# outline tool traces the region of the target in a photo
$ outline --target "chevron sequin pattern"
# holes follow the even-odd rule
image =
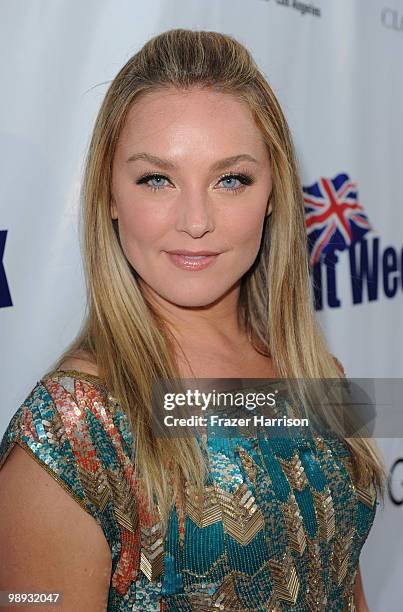
[[[12,417],[0,445],[0,469],[15,443],[23,447],[101,527],[111,550],[112,566],[107,611],[211,612],[215,610],[262,612],[340,612],[354,609],[353,587],[361,550],[374,520],[378,502],[373,484],[366,488],[355,486],[348,447],[339,439],[316,436],[306,442],[288,437],[283,439],[206,436],[210,472],[202,494],[187,484],[184,501],[173,505],[167,529],[163,532],[158,511],[150,513],[143,497],[141,484],[135,480],[133,456],[134,443],[127,415],[99,378],[82,372],[57,370],[39,381]]]

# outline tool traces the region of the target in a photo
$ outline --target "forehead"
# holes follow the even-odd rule
[[[117,145],[125,152],[130,152],[135,145],[152,147],[154,153],[162,153],[168,149],[173,153],[177,150],[192,146],[196,148],[210,146],[212,155],[216,146],[221,148],[225,145],[230,154],[238,152],[239,147],[251,149],[262,154],[265,147],[263,136],[255,122],[248,104],[232,94],[219,92],[207,88],[195,87],[188,90],[181,90],[171,87],[165,87],[142,95],[133,103],[129,111]]]

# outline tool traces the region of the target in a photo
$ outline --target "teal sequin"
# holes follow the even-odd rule
[[[135,494],[131,501],[124,483],[132,463],[133,439],[127,416],[97,377],[71,372],[57,371],[37,384],[11,419],[0,445],[0,467],[16,442],[24,447],[100,525],[111,550],[112,568],[107,612],[136,611],[172,611],[217,610],[303,612],[341,612],[349,609],[360,552],[373,523],[378,502],[366,503],[357,493],[348,468],[349,450],[341,440],[289,435],[284,429],[284,436],[237,437],[234,427],[228,437],[221,437],[213,430],[208,431],[207,446],[210,474],[206,482],[206,507],[191,511],[186,505],[181,520],[180,507],[173,507],[162,547],[162,572],[150,581],[141,568],[146,544]],[[83,478],[83,469],[96,479],[96,488],[89,489],[91,479]],[[207,523],[197,524],[198,511]],[[197,505],[190,493],[189,501]]]

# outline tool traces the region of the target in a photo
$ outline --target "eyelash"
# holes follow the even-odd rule
[[[244,190],[246,186],[248,186],[254,183],[254,179],[250,175],[246,174],[238,173],[228,173],[220,176],[219,181],[220,182],[225,179],[230,178],[236,178],[241,182],[241,186],[234,188],[225,189],[225,191],[231,192],[234,195],[236,195]],[[146,174],[139,178],[136,182],[136,184],[145,184],[151,179],[156,177],[168,180],[170,179],[164,175],[156,173],[152,173],[150,174]],[[163,186],[157,187],[149,185],[145,185],[150,189],[155,192],[163,189]]]

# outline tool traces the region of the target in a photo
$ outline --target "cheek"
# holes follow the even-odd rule
[[[237,214],[229,215],[226,220],[224,227],[228,242],[232,242],[232,246],[242,248],[248,251],[256,251],[259,247],[261,240],[264,221],[264,211],[261,206],[251,206]]]
[[[136,202],[135,205],[124,207],[124,209],[119,211],[119,227],[121,239],[126,248],[135,247],[136,244],[144,246],[151,245],[165,233],[168,222],[167,215],[161,209],[146,203]]]

